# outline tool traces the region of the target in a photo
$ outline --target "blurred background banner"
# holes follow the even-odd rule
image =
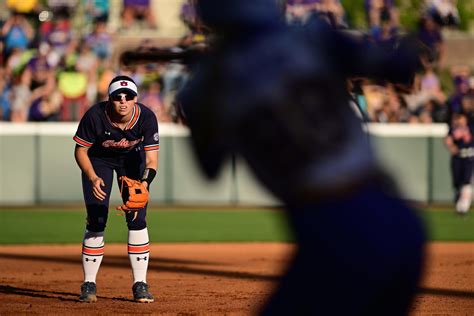
[[[77,127],[77,123],[0,123],[0,205],[69,204],[82,204],[82,193],[80,181],[74,181],[81,175],[72,155],[74,144],[72,139]],[[245,163],[239,159],[235,161],[229,160],[217,181],[208,181],[198,168],[190,145],[189,130],[185,126],[162,122],[160,126],[161,143],[160,166],[157,181],[152,188],[151,200],[162,204],[205,205],[227,205],[244,206],[248,205],[267,206],[276,206],[280,203],[260,185],[249,171]],[[443,140],[448,128],[445,124],[414,125],[410,124],[390,124],[370,123],[368,127],[381,164],[393,175],[406,199],[423,203],[449,203],[452,199],[451,180],[449,172],[449,154],[444,147]],[[114,187],[112,199],[116,204],[120,201],[118,192]]]

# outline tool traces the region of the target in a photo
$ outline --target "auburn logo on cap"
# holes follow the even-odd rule
[[[120,89],[128,89],[134,92],[136,96],[137,94],[138,96],[138,89],[135,83],[129,80],[119,80],[121,81],[116,81],[111,83],[108,90],[109,94],[110,95],[114,93],[116,91]]]

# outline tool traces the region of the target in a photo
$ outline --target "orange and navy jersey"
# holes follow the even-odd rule
[[[92,157],[106,157],[117,154],[126,154],[132,151],[158,151],[160,146],[159,139],[158,123],[155,114],[143,104],[137,103],[133,110],[132,117],[123,130],[112,123],[107,114],[106,109],[108,105],[107,100],[93,105],[84,115],[80,122],[76,133],[73,139],[77,145],[84,147],[89,148],[88,154]]]

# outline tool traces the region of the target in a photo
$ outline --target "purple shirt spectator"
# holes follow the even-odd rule
[[[448,108],[449,118],[450,120],[453,113],[458,113],[463,112],[462,103],[463,98],[468,94],[469,90],[469,81],[467,77],[461,76],[457,76],[453,78],[455,90],[453,94],[449,97],[446,103]]]
[[[394,1],[392,0],[383,0],[383,7],[390,8],[394,6]],[[368,10],[373,6],[374,0],[365,0],[364,2],[364,6],[366,10]]]
[[[150,5],[150,0],[123,0],[123,4],[124,6],[145,7],[149,7]]]
[[[31,91],[46,84],[49,78],[49,73],[52,68],[47,62],[46,58],[39,56],[34,56],[28,63],[24,69],[31,72],[31,81],[29,87]]]
[[[45,36],[46,41],[52,46],[57,53],[61,56],[65,53],[66,48],[72,40],[72,34],[70,25],[68,20],[63,17],[58,17],[54,22],[52,29],[48,31],[48,32]]]
[[[106,31],[106,27],[105,22],[100,21],[95,24],[94,31],[85,38],[86,43],[90,46],[97,57],[103,60],[110,57],[111,53],[111,48],[112,36]]]
[[[288,0],[287,3],[287,5],[291,6],[294,5],[306,5],[310,4],[321,3],[321,0]]]
[[[33,57],[28,63],[26,67],[30,69],[34,72],[47,71],[51,69],[51,68],[47,62],[46,59],[39,57]]]
[[[429,49],[428,56],[429,60],[438,62],[442,57],[442,45],[444,41],[440,28],[433,20],[431,17],[423,17],[420,22],[420,27],[417,34],[417,38]]]
[[[192,20],[196,18],[196,10],[195,5],[189,2],[187,2],[183,4],[181,8],[181,12],[180,14],[182,18],[188,20]]]
[[[140,27],[144,21],[146,26],[150,28],[157,28],[156,18],[152,9],[151,2],[150,0],[123,0],[122,21],[121,25],[124,29],[128,29],[133,27],[137,25],[137,21]]]

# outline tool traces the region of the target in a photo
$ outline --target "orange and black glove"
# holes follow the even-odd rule
[[[120,190],[123,202],[123,204],[117,207],[117,209],[126,212],[137,212],[146,206],[148,202],[149,197],[149,193],[141,181],[131,179],[125,176],[121,176],[119,179],[121,182],[121,188]]]

